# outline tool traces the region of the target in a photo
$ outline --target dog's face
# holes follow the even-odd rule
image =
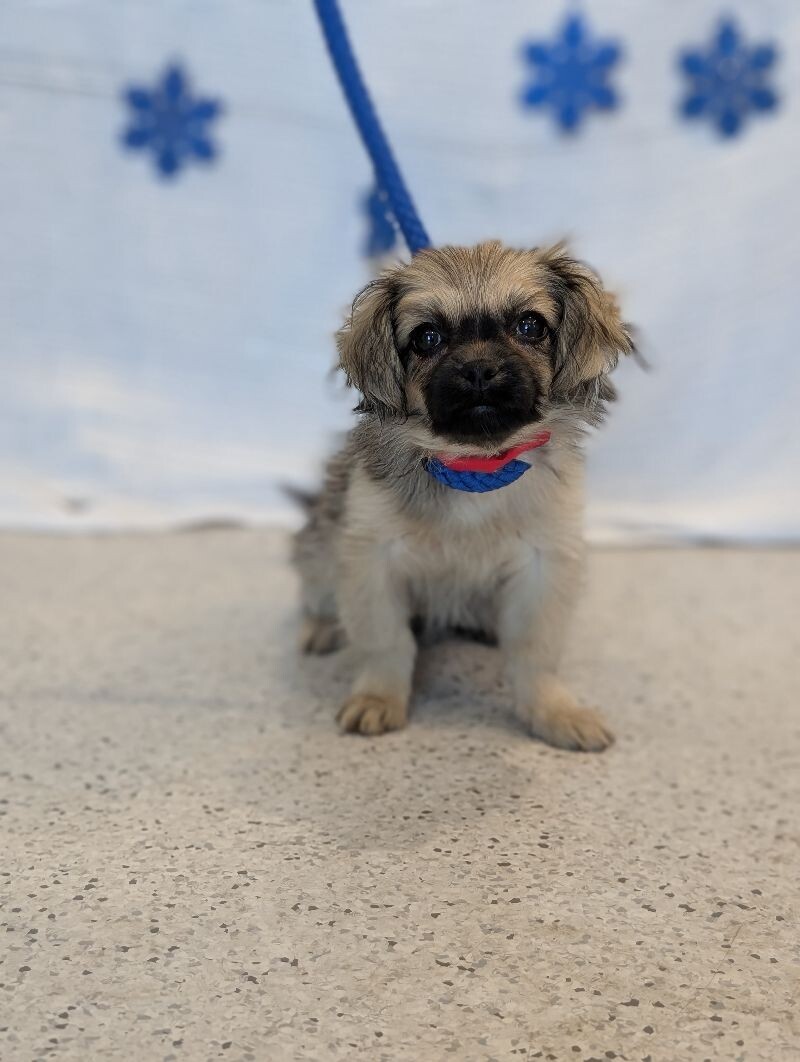
[[[497,446],[523,428],[541,421],[556,405],[588,406],[614,394],[604,379],[621,354],[632,350],[632,341],[620,319],[615,300],[603,290],[597,277],[558,246],[547,250],[517,251],[492,241],[469,248],[447,247],[418,253],[410,263],[381,276],[356,297],[351,317],[338,336],[341,364],[349,380],[362,392],[362,408],[387,416],[420,417],[433,436],[449,443]]]

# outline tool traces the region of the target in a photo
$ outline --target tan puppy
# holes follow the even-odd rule
[[[419,252],[410,263],[383,274],[356,297],[350,318],[337,337],[341,368],[361,394],[360,417],[344,449],[330,460],[323,492],[308,502],[309,522],[296,538],[294,557],[303,582],[303,648],[309,652],[329,652],[347,639],[359,660],[352,691],[337,716],[342,729],[374,735],[406,725],[417,645],[411,621],[432,632],[458,627],[480,631],[497,640],[506,658],[517,711],[534,735],[564,749],[603,750],[614,738],[598,713],[578,705],[556,675],[569,619],[580,586],[582,565],[583,439],[587,425],[599,422],[614,391],[606,375],[633,345],[615,302],[589,269],[569,256],[562,246],[521,252],[490,241],[471,248],[447,247]],[[425,470],[428,458],[499,454],[547,429],[551,441],[528,455],[531,467],[519,480],[489,494],[466,493],[441,484]]]

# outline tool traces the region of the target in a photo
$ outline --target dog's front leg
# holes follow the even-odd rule
[[[507,658],[517,713],[534,735],[556,747],[597,752],[611,744],[613,736],[598,712],[579,706],[573,696],[556,675],[562,652],[568,625],[580,585],[581,565],[579,558],[566,552],[535,550],[503,588],[500,613],[499,640]]]
[[[345,545],[340,572],[339,596],[342,620],[357,661],[357,674],[350,695],[338,713],[337,720],[344,731],[373,735],[401,728],[406,724],[416,650],[416,644],[409,626],[408,601],[401,579],[392,571],[389,548],[361,541]]]

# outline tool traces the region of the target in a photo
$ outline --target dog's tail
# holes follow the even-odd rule
[[[279,486],[282,492],[302,510],[309,515],[316,507],[320,494],[297,486],[293,484],[284,483]]]

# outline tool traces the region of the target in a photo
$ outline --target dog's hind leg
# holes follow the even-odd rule
[[[293,543],[292,558],[301,580],[302,619],[299,636],[299,646],[302,652],[310,654],[326,654],[337,650],[343,646],[346,640],[343,628],[339,621],[333,574],[334,565],[330,537],[314,520],[296,534]]]
[[[342,647],[347,639],[340,620],[336,586],[336,546],[339,536],[345,496],[348,488],[351,461],[348,452],[344,450],[334,455],[327,464],[323,487],[319,493],[311,494],[291,489],[287,491],[306,513],[307,523],[293,538],[292,559],[301,581],[302,622],[300,632],[300,647],[303,652],[317,654],[329,653]]]
[[[345,644],[345,633],[336,616],[329,616],[309,614],[303,616],[301,624],[299,642],[302,653],[321,655],[337,651]]]
[[[344,629],[339,620],[334,588],[325,571],[319,570],[322,566],[311,564],[307,566],[298,565],[302,582],[302,619],[300,628],[299,645],[302,652],[310,654],[326,654],[340,649],[346,642]]]

